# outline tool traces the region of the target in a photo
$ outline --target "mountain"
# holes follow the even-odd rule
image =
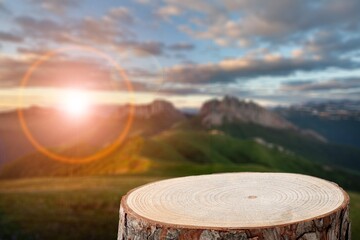
[[[330,102],[312,103],[312,102],[303,104],[286,107],[279,107],[274,109],[275,112],[294,124],[302,128],[311,129],[319,133],[333,143],[348,145],[360,148],[360,101],[328,101]]]
[[[200,117],[202,124],[208,127],[217,126],[221,126],[225,124],[238,123],[250,123],[270,128],[288,130],[296,131],[303,135],[311,137],[323,142],[327,141],[324,137],[312,130],[299,128],[274,112],[270,111],[251,101],[248,102],[243,100],[242,101],[234,97],[226,96],[221,100],[214,99],[204,103],[200,111]]]
[[[241,122],[248,123],[252,123],[267,127],[275,128],[280,129],[296,129],[296,127],[292,124],[278,115],[274,113],[269,111],[253,102],[241,101],[234,97],[226,96],[221,100],[214,99],[204,103],[200,111],[200,116],[202,123],[206,126],[219,126],[225,123]]]
[[[297,113],[298,114],[317,117],[322,119],[338,121],[336,120],[355,120],[360,121],[360,101],[340,100],[338,101],[312,102],[302,104],[294,105],[287,107],[281,107],[275,108],[275,111],[285,116],[289,114]]]
[[[199,124],[207,129],[216,130],[232,137],[243,139],[255,139],[259,138],[273,145],[276,145],[312,161],[335,166],[338,168],[346,168],[360,170],[360,163],[358,160],[360,157],[360,149],[332,143],[329,144],[324,137],[313,130],[301,128],[289,122],[283,117],[275,112],[266,109],[252,102],[241,101],[233,97],[226,96],[221,100],[211,100],[205,103],[201,109],[197,120]],[[187,127],[191,129],[197,129],[193,127]]]
[[[101,147],[105,144],[112,141],[123,131],[129,109],[129,106],[97,106],[89,114],[86,118],[78,119],[74,119],[56,109],[43,107],[32,107],[24,110],[24,115],[29,129],[36,139],[46,148],[69,147],[76,145],[80,143],[85,143],[95,148]],[[185,115],[175,108],[172,103],[162,100],[157,100],[152,103],[134,106],[134,113],[132,127],[129,132],[129,136],[156,134],[170,127],[175,123],[185,119]],[[16,111],[0,113],[0,165],[36,151],[22,131]]]
[[[254,103],[241,101],[233,97],[226,97],[221,100],[212,100],[205,103],[197,116],[186,117],[170,103],[165,101],[155,101],[147,105],[134,106],[134,121],[128,136],[123,144],[110,155],[102,159],[86,164],[73,164],[61,163],[48,158],[37,152],[31,153],[6,164],[0,169],[0,177],[7,178],[43,176],[93,175],[116,174],[165,174],[172,171],[173,176],[176,172],[199,173],[237,170],[246,171],[286,171],[306,173],[321,176],[333,175],[337,177],[356,174],[360,171],[360,150],[333,144],[329,144],[297,127],[278,115]],[[82,141],[73,141],[61,146],[50,146],[51,150],[61,154],[80,156],[95,152],[100,148],[104,147],[105,140],[117,135],[129,113],[129,106],[121,106],[111,116],[92,119],[90,123],[99,123],[97,127],[87,127],[82,136],[75,138]],[[340,179],[348,185],[351,179]]]
[[[176,109],[172,103],[165,100],[154,100],[154,101],[148,104],[138,105],[134,105],[134,117],[137,118],[148,119],[156,116],[161,115],[171,122],[181,121],[185,118],[182,112],[181,112],[177,109]],[[120,117],[124,117],[128,115],[129,113],[130,105],[126,105],[119,108],[119,115]]]
[[[167,101],[163,100],[156,100],[148,104],[137,105],[133,105],[134,110],[133,113],[133,118],[132,127],[130,131],[130,136],[145,136],[157,134],[173,126],[174,124],[185,120],[186,116],[182,112],[175,108],[173,104]],[[117,113],[114,115],[118,122],[124,122],[128,117],[130,113],[130,105],[119,106]]]

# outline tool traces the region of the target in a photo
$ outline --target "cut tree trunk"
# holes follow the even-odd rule
[[[351,239],[351,235],[349,215],[349,195],[337,185],[322,179],[304,175],[280,173],[227,173],[177,178],[151,183],[135,189],[122,198],[120,209],[120,218],[118,240],[167,239],[200,240],[240,239],[247,240],[277,239],[320,240],[346,240]]]

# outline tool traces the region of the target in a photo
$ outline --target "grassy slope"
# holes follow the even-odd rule
[[[0,239],[20,239],[24,240],[41,239],[65,240],[98,239],[116,239],[117,232],[119,203],[121,196],[130,189],[142,184],[160,179],[155,177],[127,177],[114,176],[110,177],[84,177],[40,179],[6,180],[0,181]],[[351,213],[353,233],[353,239],[360,239],[360,193],[351,192]]]
[[[347,172],[335,168],[325,167],[315,162],[309,161],[293,153],[269,148],[250,140],[243,140],[220,134],[214,135],[204,131],[189,131],[169,130],[150,138],[134,138],[128,141],[124,146],[107,158],[85,164],[68,164],[50,160],[38,153],[30,155],[4,166],[0,171],[0,177],[7,178],[49,176],[75,176],[143,173],[155,175],[168,175],[172,176],[188,174],[197,174],[214,171],[274,171],[303,173],[321,177],[337,182],[348,189],[360,190],[360,175]],[[74,148],[67,151],[74,152]]]
[[[132,173],[140,173],[146,171],[149,167],[150,161],[139,155],[140,150],[142,146],[142,140],[139,138],[135,138],[131,141],[127,142],[115,152],[103,159],[83,164],[71,164],[52,160],[45,156],[39,153],[34,153],[21,158],[6,164],[0,169],[0,177],[3,178],[40,177],[49,176],[72,176],[95,175],[106,175]],[[75,147],[69,148],[62,154],[66,155],[67,152],[71,152],[72,156],[77,154],[81,155],[82,152],[87,151],[86,147],[82,146],[77,146]]]
[[[356,147],[360,147],[360,121],[355,120],[351,119],[343,120],[333,120],[325,119],[315,116],[311,116],[304,114],[290,113],[290,114],[283,116],[288,120],[301,128],[312,129],[316,131],[326,137],[330,141],[335,143],[342,144],[351,145]]]
[[[360,192],[350,192],[350,200],[351,198],[350,207],[350,215],[352,223],[352,239],[360,239]]]
[[[260,137],[269,142],[278,144],[308,159],[329,165],[335,165],[338,167],[344,167],[360,171],[360,150],[357,148],[340,145],[330,144],[323,143],[305,136],[302,136],[292,131],[272,129],[253,124],[227,124],[219,129],[234,137],[246,139],[256,137]]]
[[[64,239],[68,240],[95,239],[116,239],[117,233],[119,203],[121,196],[130,189],[142,184],[159,179],[151,177],[89,177],[83,178],[79,177],[73,178],[31,179],[0,181],[0,239],[50,239],[57,240]]]
[[[338,183],[347,189],[360,190],[360,174],[354,173],[340,169],[328,167],[316,162],[308,160],[290,152],[282,151],[275,149],[270,149],[251,140],[241,140],[225,135],[211,135],[206,132],[196,131],[188,131],[184,132],[178,131],[170,131],[156,137],[146,144],[142,151],[144,156],[150,159],[156,159],[161,167],[168,165],[166,172],[169,172],[169,169],[173,169],[172,175],[176,175],[177,172],[180,172],[175,163],[180,162],[180,167],[184,163],[188,163],[189,167],[188,173],[194,174],[194,166],[213,166],[214,170],[225,167],[234,171],[264,171],[287,172],[302,173],[321,177]],[[160,169],[159,172],[164,172]]]

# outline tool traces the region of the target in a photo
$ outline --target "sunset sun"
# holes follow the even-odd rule
[[[70,90],[64,93],[61,106],[61,109],[69,115],[72,116],[76,117],[80,117],[85,115],[88,113],[90,105],[90,101],[89,97],[84,91],[78,90]]]

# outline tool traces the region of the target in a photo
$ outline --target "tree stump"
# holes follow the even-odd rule
[[[134,239],[138,240],[147,239],[155,240],[159,239],[208,240],[228,239],[257,240],[267,239],[328,240],[351,239],[351,235],[349,215],[349,196],[344,190],[334,183],[321,179],[305,175],[281,173],[227,173],[185,177],[165,180],[148,184],[130,191],[121,201],[118,240]]]

